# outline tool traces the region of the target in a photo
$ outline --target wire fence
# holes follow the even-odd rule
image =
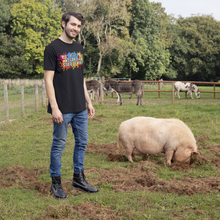
[[[47,98],[44,80],[22,80],[18,79],[14,80],[8,80],[0,79],[0,125],[7,123],[35,111],[38,111],[40,106],[46,107],[48,102],[48,98]],[[163,81],[160,80],[156,81],[141,81],[144,85],[144,89],[143,89],[147,96],[147,99],[161,98],[161,95],[165,96],[169,99],[174,103],[174,81]],[[190,82],[196,84],[200,89],[203,99],[218,98],[220,91],[220,83],[214,82]],[[100,92],[101,101],[99,103],[103,104],[103,100]],[[104,84],[105,80],[102,76],[101,80]],[[119,81],[125,81],[129,82],[129,80],[124,79]],[[100,91],[102,91],[102,84],[100,84]],[[112,97],[113,99],[113,92]],[[185,95],[186,98],[186,92]]]
[[[173,89],[173,84],[177,81],[164,81],[158,80],[160,81],[142,81],[143,84],[144,82],[144,91],[147,92],[157,92],[158,94],[158,98],[160,98],[160,95],[164,92],[171,92],[171,94],[174,90]],[[215,99],[217,98],[217,94],[219,94],[220,92],[220,83],[218,82],[206,82],[194,81],[190,81],[190,83],[194,84],[198,87],[203,98],[209,98],[213,97]],[[185,92],[185,98],[187,93],[188,92]],[[184,83],[186,83],[186,81],[181,81]],[[189,82],[188,80],[187,82]]]
[[[2,80],[1,78],[0,83],[0,125],[7,123],[25,115],[39,110],[40,105],[46,107],[47,103],[47,99],[45,87],[44,80],[19,80],[21,79],[13,80]]]

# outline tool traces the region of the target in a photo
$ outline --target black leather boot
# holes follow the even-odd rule
[[[85,179],[85,177],[84,172],[80,172],[79,174],[75,174],[74,172],[72,185],[75,189],[90,193],[97,193],[98,191],[98,189],[91,187],[89,185]]]
[[[64,191],[63,190],[61,183],[61,176],[56,176],[58,177],[52,177],[52,182],[51,189],[50,191],[55,198],[60,199],[65,199],[66,197],[66,195]]]

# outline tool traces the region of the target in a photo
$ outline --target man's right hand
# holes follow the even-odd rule
[[[52,120],[56,123],[61,124],[63,122],[63,118],[62,114],[60,110],[56,108],[57,109],[52,109]]]

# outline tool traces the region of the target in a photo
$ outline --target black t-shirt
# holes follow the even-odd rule
[[[86,104],[84,90],[84,77],[83,73],[84,63],[84,52],[83,47],[79,44],[73,41],[73,43],[71,44],[66,43],[59,39],[57,39],[52,42],[45,48],[44,55],[44,70],[50,70],[55,71],[53,82],[54,87],[55,91],[55,95],[57,102],[59,108],[62,114],[70,113],[74,113],[82,111],[86,109]],[[53,113],[49,102],[48,107],[48,113]]]

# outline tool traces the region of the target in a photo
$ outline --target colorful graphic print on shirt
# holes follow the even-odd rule
[[[66,52],[63,54],[58,54],[58,59],[56,60],[60,60],[60,67],[62,67],[63,71],[67,70],[71,68],[73,69],[77,68],[81,69],[81,68],[83,64],[83,54],[79,53],[81,52],[74,53],[76,52],[69,53],[71,52],[67,53]]]

